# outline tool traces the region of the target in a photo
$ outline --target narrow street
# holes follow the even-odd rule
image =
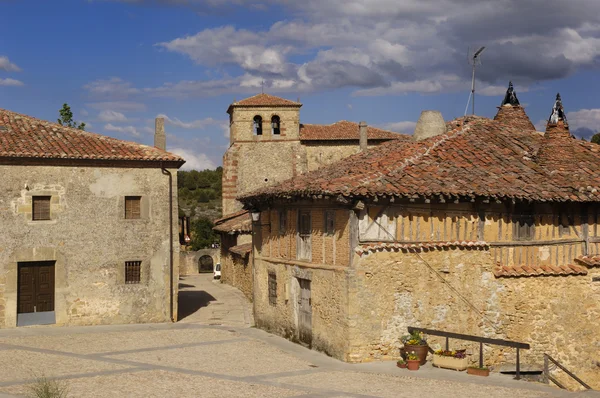
[[[240,292],[229,286],[213,282],[210,274],[181,278],[180,323],[161,324],[75,327],[35,327],[0,330],[0,397],[4,393],[18,396],[27,392],[27,386],[38,376],[57,378],[69,385],[70,397],[389,397],[544,397],[591,396],[595,395],[569,393],[534,383],[518,382],[504,376],[494,375],[487,378],[469,376],[463,373],[433,369],[428,365],[416,372],[399,369],[391,362],[354,365],[346,364],[251,327],[251,308]]]

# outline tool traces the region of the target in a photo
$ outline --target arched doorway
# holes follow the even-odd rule
[[[199,258],[198,263],[198,272],[201,273],[213,272],[213,264],[214,266],[213,258],[209,255],[204,255]]]

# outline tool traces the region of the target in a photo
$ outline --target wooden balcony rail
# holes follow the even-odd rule
[[[500,339],[495,339],[477,336],[430,329],[426,329],[417,327],[408,327],[409,334],[416,331],[431,335],[445,337],[446,339],[446,350],[449,350],[449,340],[450,338],[454,339],[479,342],[480,347],[479,352],[479,367],[483,367],[483,344],[495,345],[516,348],[516,375],[515,379],[520,380],[520,349],[530,349],[530,344]]]
[[[559,368],[564,371],[568,375],[575,380],[585,388],[590,390],[592,389],[589,385],[584,382],[574,374],[553,358],[547,354],[544,354],[544,371],[543,375],[544,379],[543,381],[548,385],[550,380],[559,387],[563,389],[568,389],[564,385],[557,381],[554,377],[550,375],[549,370],[549,362],[553,363]]]

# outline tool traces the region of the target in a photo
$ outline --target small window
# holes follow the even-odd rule
[[[51,196],[32,196],[32,220],[36,221],[43,220],[50,220],[50,210]]]
[[[330,235],[328,236],[334,235],[335,231],[335,211],[331,210],[327,210],[326,212],[325,210],[325,235]]]
[[[125,219],[141,219],[141,196],[125,196]]]
[[[258,115],[256,115],[253,120],[254,135],[262,135],[262,117]]]
[[[530,206],[522,205],[520,206],[515,206],[513,217],[513,240],[530,240],[534,239],[535,235],[535,225],[533,213],[533,208]]]
[[[279,234],[284,235],[287,228],[287,212],[284,210],[280,210],[279,213]]]
[[[125,284],[136,284],[140,283],[141,279],[141,261],[126,261],[125,264]]]
[[[273,135],[280,135],[280,120],[279,116],[275,115],[273,115],[271,120],[272,132]]]
[[[277,283],[276,274],[272,272],[269,272],[268,277],[268,284],[269,302],[272,306],[277,304]]]

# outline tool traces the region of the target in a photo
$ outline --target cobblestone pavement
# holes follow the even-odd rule
[[[185,277],[180,280],[182,297],[186,302],[180,304],[181,320],[174,324],[159,324],[77,327],[35,327],[0,330],[0,396],[24,394],[37,375],[61,379],[68,385],[71,397],[416,397],[550,397],[579,396],[538,384],[515,381],[505,376],[495,375],[484,378],[426,367],[416,373],[397,368],[390,362],[355,365],[346,364],[251,327],[250,306],[236,289],[210,281],[211,275]]]

